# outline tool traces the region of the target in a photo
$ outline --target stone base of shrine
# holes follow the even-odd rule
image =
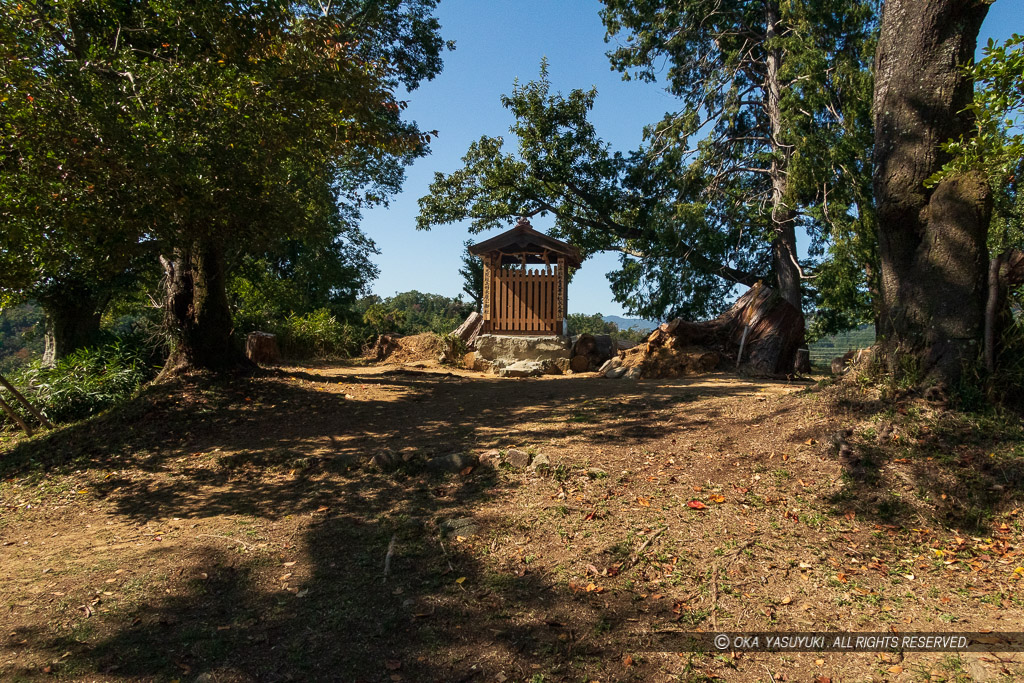
[[[550,336],[499,335],[485,334],[477,337],[473,345],[472,359],[467,359],[473,369],[492,372],[507,376],[526,376],[540,374],[559,374],[568,370],[571,351],[571,343],[568,337]]]

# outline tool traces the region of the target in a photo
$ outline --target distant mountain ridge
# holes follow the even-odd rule
[[[640,329],[654,330],[660,323],[655,321],[640,319],[633,319],[612,315],[607,315],[602,317],[605,322],[611,322],[616,324],[620,329],[625,330],[634,327]]]

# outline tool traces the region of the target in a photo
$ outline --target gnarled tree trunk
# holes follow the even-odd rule
[[[767,375],[791,375],[794,371],[794,360],[804,339],[804,321],[802,313],[771,288],[758,283],[742,296],[724,313],[711,321],[695,322],[677,319],[662,325],[650,335],[647,342],[624,352],[624,365],[641,367],[642,377],[667,377],[687,373],[693,359],[699,356],[699,363],[705,371],[712,368],[733,369],[739,367],[747,371]]]
[[[226,292],[226,273],[222,246],[208,239],[195,242],[191,248],[176,250],[172,259],[161,257],[166,277],[165,323],[171,342],[171,352],[161,376],[194,370],[226,371],[254,367],[234,342],[232,320]]]
[[[986,240],[991,212],[991,195],[985,179],[975,174],[947,178],[930,190],[923,185],[949,158],[939,149],[942,142],[970,133],[972,120],[965,108],[973,99],[973,83],[961,68],[973,60],[978,31],[989,7],[985,0],[886,0],[883,13],[875,69],[874,115],[875,119],[874,178],[879,245],[881,302],[879,314],[879,332],[885,354],[894,368],[898,357],[908,355],[916,361],[923,381],[953,386],[958,383],[965,364],[978,359],[983,341],[988,257]]]

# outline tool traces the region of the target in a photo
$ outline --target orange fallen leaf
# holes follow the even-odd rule
[[[898,665],[894,665],[886,670],[890,673],[894,674],[898,674],[902,673],[903,669],[903,667]]]
[[[628,655],[625,655],[623,659],[623,663],[624,667],[628,667],[632,666],[633,662],[633,660],[631,656],[627,654]]]
[[[698,510],[702,510],[707,509],[707,505],[700,501],[692,500],[687,503],[687,506],[693,509]]]
[[[709,501],[716,503],[722,503],[725,501],[725,497],[722,495],[713,495],[709,497]]]
[[[650,507],[650,503],[648,498],[640,497],[638,497],[637,501],[640,506],[649,507]]]

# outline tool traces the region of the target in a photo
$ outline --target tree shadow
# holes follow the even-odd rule
[[[181,520],[162,542],[174,542],[173,571],[157,578],[145,568],[166,563],[166,547],[137,552],[114,598],[97,593],[96,613],[67,630],[22,628],[7,641],[54,655],[54,670],[67,676],[234,681],[337,680],[492,680],[497,673],[523,681],[540,674],[574,678],[584,675],[643,680],[650,671],[639,665],[608,673],[608,662],[619,662],[637,624],[626,619],[635,612],[633,593],[569,588],[566,578],[530,568],[527,556],[495,564],[482,562],[481,555],[530,532],[483,504],[504,499],[535,475],[482,466],[470,473],[439,474],[428,465],[431,458],[468,450],[539,445],[578,434],[597,444],[656,440],[680,429],[679,421],[651,422],[656,412],[709,395],[724,396],[748,390],[741,382],[693,390],[686,381],[612,382],[592,378],[527,381],[404,373],[335,377],[288,371],[225,383],[203,380],[149,388],[128,405],[21,445],[4,456],[1,476],[69,474],[82,469],[94,470],[93,495],[112,515],[138,526]],[[369,459],[381,451],[413,454],[412,460],[386,473],[372,466]],[[221,525],[205,534],[190,529],[211,522]],[[670,623],[679,616],[668,612],[656,617]]]

